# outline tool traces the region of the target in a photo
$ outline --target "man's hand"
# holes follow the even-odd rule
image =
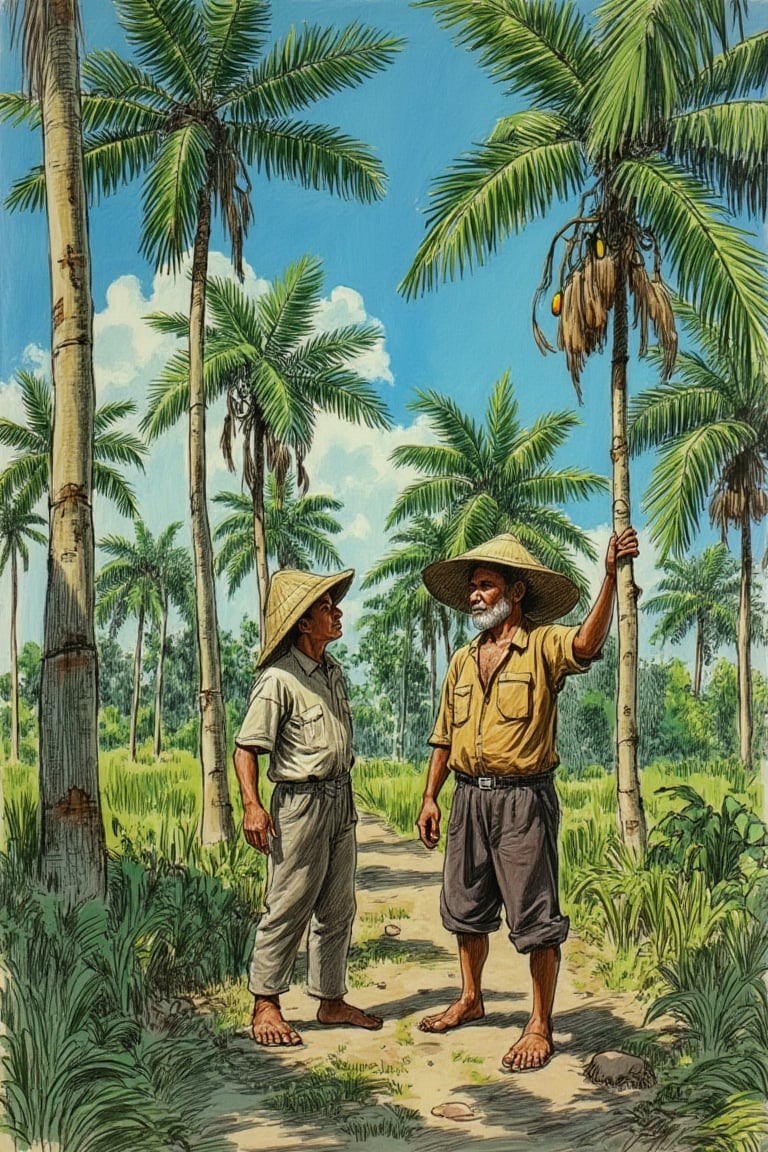
[[[615,577],[617,561],[628,558],[633,559],[639,555],[638,539],[636,530],[630,526],[619,535],[613,534],[610,539],[607,550],[605,565],[607,576]]]
[[[263,806],[259,805],[250,805],[245,808],[243,820],[243,833],[246,840],[254,849],[263,854],[268,855],[270,851],[269,836],[276,837],[275,829],[270,814]]]
[[[422,843],[430,850],[435,848],[439,840],[441,811],[436,801],[424,799],[420,814],[416,823]]]

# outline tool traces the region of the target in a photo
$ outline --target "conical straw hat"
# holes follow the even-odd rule
[[[350,569],[327,576],[319,576],[308,572],[289,569],[280,569],[271,577],[266,608],[266,640],[256,665],[262,667],[274,656],[292,629],[315,602],[329,592],[334,603],[338,603],[348,591],[354,577],[354,570]]]
[[[511,533],[504,533],[452,559],[431,564],[422,573],[423,580],[430,593],[438,600],[459,611],[469,613],[469,595],[468,586],[471,574],[475,568],[485,565],[502,566],[512,570],[528,585],[523,605],[524,614],[531,622],[539,624],[550,622],[566,614],[576,606],[580,596],[580,591],[571,579],[542,565]]]

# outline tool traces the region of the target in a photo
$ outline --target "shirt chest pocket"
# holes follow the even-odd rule
[[[454,727],[462,725],[466,722],[470,714],[472,694],[472,685],[458,685],[454,690],[452,723]]]
[[[316,704],[303,712],[293,716],[289,724],[290,732],[297,743],[307,746],[319,745],[325,742],[325,719],[322,705]]]
[[[532,710],[533,682],[531,673],[503,673],[498,676],[497,687],[497,708],[503,719],[511,721],[524,721],[530,718]]]

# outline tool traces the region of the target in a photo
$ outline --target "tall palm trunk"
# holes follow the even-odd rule
[[[750,502],[745,498],[741,524],[741,571],[739,612],[737,633],[738,689],[739,713],[739,739],[740,757],[747,771],[751,770],[752,762],[751,645],[750,639],[751,627],[752,542],[751,537]]]
[[[701,693],[703,674],[704,652],[704,634],[703,636],[704,621],[697,617],[695,644],[695,653],[694,674],[693,693],[694,697],[699,698]]]
[[[129,743],[130,747],[130,762],[136,762],[137,727],[140,698],[141,667],[145,613],[142,605],[139,610],[138,621],[138,627],[134,658],[134,671]]]
[[[257,414],[253,428],[253,440],[252,481],[250,488],[253,511],[254,554],[259,605],[259,632],[260,646],[264,647],[266,640],[266,607],[269,583],[266,537],[266,519],[264,499],[265,471],[265,448],[264,425],[262,418]]]
[[[165,652],[167,632],[168,612],[168,602],[166,597],[163,601],[160,627],[159,650],[156,677],[154,715],[153,754],[156,761],[160,760],[162,738],[161,733],[161,721]]]
[[[18,577],[17,557],[16,552],[12,547],[11,554],[10,650],[11,694],[11,763],[19,763],[19,697],[18,674],[17,631]]]
[[[190,498],[195,575],[197,640],[200,678],[199,700],[201,719],[200,741],[203,793],[200,834],[203,845],[233,838],[234,825],[227,781],[226,721],[222,690],[219,639],[216,607],[213,553],[207,507],[206,484],[205,403],[203,372],[206,282],[211,220],[211,191],[207,186],[201,190],[198,205],[198,223],[194,245],[190,315],[189,357],[190,369],[189,450]]]
[[[405,752],[408,706],[408,669],[411,646],[411,637],[410,632],[406,626],[404,638],[401,684],[400,714],[398,732],[398,760],[405,760]]]
[[[83,174],[79,69],[74,0],[49,3],[41,98],[52,303],[52,365],[54,400],[49,499],[50,530],[40,705],[40,826],[39,873],[44,886],[59,891],[69,903],[106,894],[106,853],[98,784],[98,672],[94,625],[94,541],[92,513],[93,427],[95,400],[92,357],[92,303],[87,208]]]
[[[637,611],[637,590],[634,582],[632,560],[627,558],[619,561],[617,568],[618,647],[617,720],[616,724],[617,774],[617,803],[619,826],[624,843],[635,852],[645,850],[647,831],[640,790],[637,759],[638,738],[637,719],[638,616]],[[628,297],[625,259],[623,253],[618,262],[614,314],[611,384],[613,529],[618,535],[631,524],[629,459],[627,430]]]

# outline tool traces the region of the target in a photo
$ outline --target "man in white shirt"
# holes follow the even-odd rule
[[[254,687],[233,756],[244,806],[243,832],[250,845],[270,858],[265,913],[259,921],[249,975],[249,988],[254,995],[253,1036],[262,1045],[302,1044],[301,1035],[283,1018],[279,996],[288,989],[300,942],[308,926],[308,993],[320,1000],[316,1019],[322,1024],[380,1029],[382,1020],[346,1002],[346,966],[355,911],[356,823],[350,772],[353,763],[351,711],[341,666],[326,653],[327,646],[343,634],[338,603],[348,591],[355,573],[350,570],[327,577],[281,569],[271,580],[266,616],[266,641],[258,662],[263,671]],[[269,755],[268,778],[275,783],[270,813],[261,804],[258,786],[258,755]]]

